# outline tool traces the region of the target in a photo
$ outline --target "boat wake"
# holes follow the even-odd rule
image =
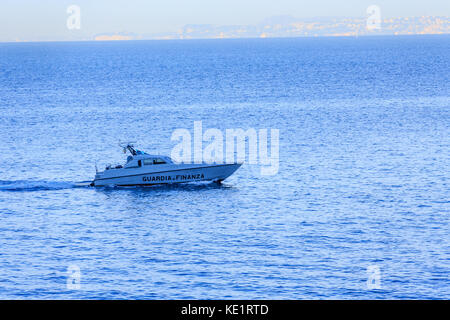
[[[58,190],[76,188],[81,186],[74,182],[56,181],[46,181],[40,180],[32,181],[28,180],[6,181],[0,180],[0,191],[7,191],[11,192],[18,191],[30,191],[53,190]]]
[[[34,191],[57,190],[80,188],[90,188],[91,181],[73,182],[60,181],[32,180],[24,180],[8,181],[0,180],[0,192],[4,191],[9,192],[30,192]],[[220,183],[216,183],[209,181],[196,181],[198,182],[166,184],[160,185],[138,186],[132,186],[124,187],[111,185],[94,188],[97,190],[128,190],[132,189],[137,190],[182,190],[189,191],[215,189],[225,189],[232,188],[232,186]]]

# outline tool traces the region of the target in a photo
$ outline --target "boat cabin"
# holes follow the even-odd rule
[[[153,165],[172,164],[172,161],[169,157],[156,155],[141,154],[143,155],[130,156],[127,158],[127,162],[124,166],[124,168],[134,168]]]
[[[157,155],[150,155],[142,151],[135,149],[132,145],[128,145],[124,148],[124,152],[128,151],[132,154],[127,157],[127,161],[125,165],[119,165],[115,166],[107,165],[106,170],[116,169],[120,169],[137,168],[145,166],[155,165],[170,164],[174,164],[170,157]]]

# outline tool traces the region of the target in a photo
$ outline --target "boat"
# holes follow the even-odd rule
[[[210,164],[206,163],[194,163],[190,164],[180,163],[175,163],[169,156],[155,155],[151,155],[135,148],[131,142],[126,144],[119,144],[123,149],[124,153],[130,153],[125,164],[113,166],[109,165],[101,172],[97,171],[94,179],[89,185],[97,187],[106,186],[145,186],[184,183],[200,181],[210,181],[220,183],[234,173],[243,163],[230,163],[220,164],[214,163]]]

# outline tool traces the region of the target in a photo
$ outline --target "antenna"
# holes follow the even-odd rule
[[[119,143],[118,143],[120,147],[125,148],[129,146],[133,147],[133,144],[137,142],[135,141],[119,141]]]
[[[136,150],[135,152],[134,145],[132,144],[137,143],[134,141],[131,141],[127,142],[119,142],[119,146],[123,148],[123,151],[126,155],[126,151],[129,150],[132,155],[136,155]]]

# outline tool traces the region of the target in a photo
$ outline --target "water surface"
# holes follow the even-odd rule
[[[449,224],[450,36],[342,38],[56,43],[0,43],[0,247],[0,298],[17,299],[124,299],[349,299],[450,298],[449,264],[450,260]],[[100,165],[125,161],[116,142],[127,139],[136,140],[145,151],[169,154],[175,142],[169,141],[174,128],[193,129],[193,121],[203,120],[203,128],[276,128],[280,130],[280,170],[276,176],[261,176],[256,168],[245,164],[221,186],[205,184],[155,188],[75,188],[73,182],[93,178],[95,161]],[[381,269],[381,289],[368,290],[366,269],[373,264]],[[67,267],[76,264],[81,269],[81,289],[67,289]]]

